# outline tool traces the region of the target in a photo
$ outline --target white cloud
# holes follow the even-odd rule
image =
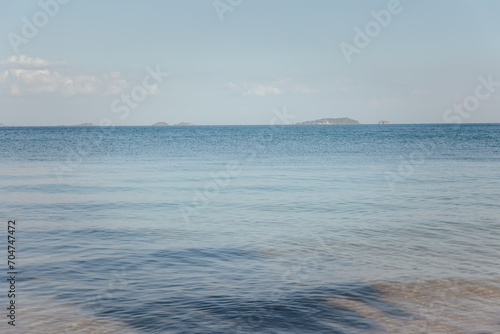
[[[67,62],[55,61],[47,61],[40,58],[32,58],[25,55],[14,55],[0,62],[1,67],[2,66],[20,68],[42,68],[47,67],[67,65]]]
[[[44,68],[42,64],[48,67],[63,64],[62,62],[51,62],[38,58],[35,59],[24,56],[13,56],[0,63],[4,64],[8,64],[9,68],[0,73],[0,91],[12,95],[28,95],[51,94],[59,94],[64,96],[87,95],[96,95],[103,96],[119,94],[125,90],[128,85],[126,81],[119,72],[112,72],[101,75],[89,74],[67,74],[60,71]]]
[[[302,94],[309,94],[315,91],[303,84],[295,83],[289,79],[281,79],[271,82],[265,82],[263,83],[246,81],[237,83],[231,82],[227,83],[229,88],[238,92],[246,96],[252,96],[263,97],[269,95],[279,95],[287,93]]]
[[[273,84],[263,84],[251,82],[243,82],[239,83],[229,82],[228,87],[233,90],[237,91],[247,96],[256,96],[263,97],[267,95],[279,95],[284,92]]]
[[[252,95],[262,97],[268,95],[279,95],[283,93],[283,91],[275,86],[271,85],[255,85],[243,91],[243,95]]]

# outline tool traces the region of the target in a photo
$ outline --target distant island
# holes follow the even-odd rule
[[[172,125],[174,126],[192,126],[195,124],[188,122],[182,122],[180,123]],[[153,126],[169,126],[169,123],[165,122],[158,122],[152,125]]]
[[[345,117],[343,118],[325,118],[312,121],[308,121],[299,123],[296,123],[296,125],[334,125],[355,124],[361,124],[356,120]]]
[[[386,121],[382,120],[381,122],[380,120],[378,124],[391,124],[391,122],[390,121]]]
[[[58,127],[68,127],[73,126],[77,127],[82,126],[94,126],[93,123],[81,123],[83,124],[71,125],[58,125]]]

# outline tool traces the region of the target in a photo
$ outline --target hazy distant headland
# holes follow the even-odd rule
[[[94,124],[92,123],[81,123],[83,124],[71,125],[58,125],[59,127],[78,126],[94,126]],[[180,123],[172,125],[174,126],[194,126],[195,124],[188,122],[182,122]],[[157,123],[150,125],[153,126],[170,126],[169,123],[165,122],[157,122]],[[0,123],[0,127],[4,125]]]
[[[308,121],[297,123],[295,124],[298,125],[334,125],[355,124],[360,124],[358,121],[350,118],[345,117],[343,118],[327,118],[319,119],[312,121]]]
[[[172,125],[174,126],[194,126],[194,124],[189,122],[182,122],[180,123]],[[169,126],[169,123],[165,122],[158,122],[152,125],[153,126]]]
[[[346,117],[340,118],[325,118],[307,121],[291,124],[292,125],[353,125],[362,124],[357,120]],[[170,124],[167,122],[160,121],[155,123],[151,125],[156,127],[161,126],[194,126],[195,124],[188,122],[182,122],[175,124]],[[89,122],[85,123],[70,125],[56,125],[59,127],[90,127],[99,126]],[[390,121],[382,120],[377,123],[381,125],[392,124]],[[0,122],[0,127],[9,126]]]
[[[94,126],[94,124],[92,123],[81,123],[83,124],[71,125],[57,125],[60,127],[67,127],[78,126],[76,127],[81,126]]]

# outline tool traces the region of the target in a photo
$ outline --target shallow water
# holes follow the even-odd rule
[[[0,128],[0,216],[18,221],[17,236],[19,306],[17,331],[52,333],[292,333],[500,333],[500,204],[500,125],[476,125],[304,126],[136,127],[100,128]]]

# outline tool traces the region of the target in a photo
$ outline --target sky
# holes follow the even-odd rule
[[[287,114],[287,121],[292,123],[330,117],[351,117],[365,124],[386,120],[396,123],[500,123],[500,19],[500,2],[492,0],[465,1],[461,0],[424,1],[398,0],[381,1],[281,0],[158,0],[144,1],[118,0],[99,1],[93,0],[1,0],[0,5],[0,123],[13,126],[71,125],[89,122],[105,125],[150,125],[159,121],[171,123],[190,122],[201,125],[270,124],[278,111]]]

